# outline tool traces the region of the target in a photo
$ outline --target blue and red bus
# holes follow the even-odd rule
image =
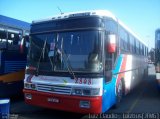
[[[24,82],[25,103],[53,109],[82,113],[102,113],[106,111],[111,107],[121,101],[122,97],[135,87],[147,73],[147,62],[148,48],[138,37],[109,11],[101,10],[97,10],[93,11],[88,11],[71,13],[67,13],[53,17],[49,19],[45,19],[34,21],[32,23],[30,33],[30,42],[27,66],[26,67],[26,72]]]
[[[26,24],[29,26],[29,24],[15,19],[0,15],[0,20],[1,18],[0,25],[0,97],[10,97],[14,95],[23,94],[23,79],[24,79],[27,55],[27,46],[26,48],[27,43],[26,40],[30,41],[29,40],[29,30],[30,29],[21,27],[20,24],[21,22],[21,25]]]

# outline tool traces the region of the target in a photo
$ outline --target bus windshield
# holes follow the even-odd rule
[[[43,70],[50,71],[68,71],[69,69],[73,71],[83,71],[94,72],[98,72],[102,70],[102,59],[101,55],[102,53],[101,49],[102,45],[102,41],[100,39],[101,36],[100,31],[75,31],[73,32],[61,32],[57,33],[37,34],[31,35],[31,40],[29,56],[30,64],[28,64],[37,68],[38,67],[42,72]]]

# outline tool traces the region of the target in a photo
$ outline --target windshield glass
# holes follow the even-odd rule
[[[101,36],[99,31],[78,31],[76,32],[68,32],[52,33],[44,34],[32,35],[31,38],[31,42],[29,56],[29,64],[36,67],[37,67],[38,64],[39,70],[56,71],[67,71],[70,69],[73,71],[83,71],[96,72],[102,70],[101,46],[102,46],[100,38]]]

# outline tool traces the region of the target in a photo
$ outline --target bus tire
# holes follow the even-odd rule
[[[113,108],[118,108],[124,94],[125,94],[124,87],[124,81],[125,80],[121,79],[117,87],[116,88],[116,102],[113,106]]]

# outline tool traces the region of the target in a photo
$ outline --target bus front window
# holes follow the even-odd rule
[[[47,34],[33,35],[31,41],[30,58],[31,62],[36,62],[40,61],[39,66],[39,70],[47,70],[52,68],[55,71],[67,71],[70,69],[74,71],[83,71],[94,72],[98,72],[102,70],[102,57],[101,59],[102,50],[101,52],[102,42],[100,38],[101,36],[99,31],[78,31],[76,32],[67,32],[53,33]],[[44,57],[46,58],[40,58],[45,41],[46,39],[47,41],[45,48]]]

